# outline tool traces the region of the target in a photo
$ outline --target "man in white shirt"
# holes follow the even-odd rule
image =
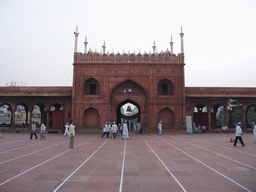
[[[236,127],[235,135],[236,137],[234,142],[234,146],[236,146],[237,142],[238,139],[243,147],[245,146],[245,145],[242,139],[242,135],[241,122],[238,122],[237,126]]]
[[[30,139],[32,139],[32,136],[35,135],[36,139],[38,138],[36,134],[36,125],[34,121],[33,120],[31,127],[32,128],[31,132]]]
[[[44,138],[46,139],[45,135],[44,134],[46,130],[46,125],[45,127],[44,123],[41,123],[41,127],[40,136],[41,141],[43,137]]]

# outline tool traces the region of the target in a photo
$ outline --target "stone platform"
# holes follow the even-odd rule
[[[256,175],[256,144],[252,134],[246,133],[242,136],[247,147],[242,147],[239,142],[235,148],[230,142],[230,138],[234,138],[234,134],[227,133],[223,134],[165,134],[160,136],[156,134],[130,134],[130,140],[122,140],[121,135],[115,139],[111,138],[101,138],[101,134],[77,134],[75,138],[75,149],[69,149],[69,138],[60,134],[46,134],[47,139],[41,140],[39,135],[38,139],[29,139],[30,133],[2,133],[3,137],[0,140],[0,191],[25,192],[65,191],[88,192],[93,192],[100,191],[109,192],[117,191],[121,192],[178,191],[256,191],[256,185],[255,181]]]

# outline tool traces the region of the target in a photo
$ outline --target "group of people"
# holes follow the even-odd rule
[[[37,140],[38,138],[36,132],[36,125],[34,121],[33,120],[31,127],[31,132],[30,139],[32,139],[33,134],[36,138]],[[40,137],[41,141],[43,138],[46,139],[45,135],[46,129],[46,125],[45,127],[44,123],[41,123],[40,132]]]
[[[70,126],[67,122],[65,126],[65,131],[64,136],[67,135],[70,137],[70,143],[69,148],[72,149],[74,148],[74,142],[75,130],[75,126],[74,121],[70,121]],[[31,127],[31,131],[30,140],[31,138],[32,140],[33,134],[37,140],[38,138],[38,137],[36,133],[36,125],[34,121],[33,120]],[[46,139],[45,135],[46,129],[46,125],[45,127],[44,123],[41,123],[40,135],[40,139]]]
[[[67,121],[67,124],[66,122],[64,136],[67,135],[70,137],[70,143],[69,147],[70,149],[74,149],[74,143],[75,129],[75,125],[74,121],[70,121],[70,126]]]
[[[122,133],[122,139],[129,139],[129,133],[127,123],[126,121],[122,124],[117,125],[114,121],[112,125],[111,122],[106,122],[103,128],[103,134],[101,138],[103,138],[105,134],[106,135],[108,139],[109,137],[115,139],[118,134],[119,137]],[[75,125],[74,121],[70,121],[70,125],[66,122],[64,136],[67,135],[70,137],[70,143],[69,148],[72,149],[74,148]],[[242,123],[238,121],[235,131],[235,135],[234,146],[236,146],[238,139],[243,147],[245,146],[245,145],[242,138]],[[31,133],[30,138],[31,140],[33,136],[33,134],[37,140],[38,138],[36,132],[36,125],[34,121],[33,120],[31,127]],[[46,139],[45,135],[44,135],[46,131],[46,127],[43,122],[41,124],[40,135],[40,139]],[[158,124],[158,130],[160,136],[162,133],[162,122],[161,120]],[[256,144],[256,125],[254,121],[253,126],[253,130],[255,141]]]
[[[116,122],[112,122],[114,123],[112,125],[111,122],[106,122],[103,128],[103,134],[101,138],[103,138],[105,134],[107,138],[113,138],[115,139],[118,134],[119,137],[122,133],[122,139],[129,139],[129,133],[127,125],[127,124],[126,120],[123,124],[118,124],[117,126]]]

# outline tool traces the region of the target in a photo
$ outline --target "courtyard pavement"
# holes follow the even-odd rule
[[[29,139],[29,133],[3,133],[3,137],[0,140],[0,191],[13,192],[17,191],[22,192],[44,192],[53,191],[66,192],[70,191],[79,192],[94,192],[98,191],[111,192],[139,192],[162,191],[214,191],[218,192],[225,191],[256,191],[256,145],[252,134],[246,133],[242,136],[246,146],[243,148],[239,142],[235,148],[230,142],[230,138],[234,138],[234,134],[226,133],[188,134],[165,134],[160,136],[155,134],[130,134],[130,140],[122,140],[121,135],[115,139],[111,138],[103,138],[98,134],[77,134],[75,138],[75,149],[69,149],[69,138],[60,134],[46,134],[46,139],[42,140],[33,138]]]

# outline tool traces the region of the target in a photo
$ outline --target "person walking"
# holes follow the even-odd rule
[[[101,138],[103,138],[106,133],[108,139],[109,135],[109,131],[108,122],[106,122],[103,128],[103,134]]]
[[[109,137],[112,138],[113,138],[113,134],[111,122],[110,121],[108,127],[109,125]]]
[[[117,132],[118,129],[116,123],[114,122],[111,128],[112,130],[113,136],[115,140]]]
[[[44,135],[46,130],[46,126],[43,124],[45,123],[41,123],[41,127],[40,136],[41,141],[42,140],[42,138],[46,139],[45,135]]]
[[[236,137],[234,142],[234,146],[236,146],[237,142],[237,140],[239,140],[242,146],[245,147],[245,145],[242,139],[242,135],[241,122],[238,122],[237,126],[236,127],[235,135]]]
[[[256,123],[254,122],[253,132],[254,134],[255,144],[256,142]]]
[[[137,128],[138,133],[141,133],[142,131],[141,127],[141,123],[138,123]]]
[[[68,121],[65,126],[65,129],[64,136],[67,135],[69,135],[69,128]]]
[[[129,139],[129,135],[128,128],[126,122],[126,120],[123,125],[123,131],[122,135],[123,133],[122,139]]]
[[[159,135],[162,135],[162,122],[161,120],[158,124],[158,127]]]
[[[74,149],[74,143],[75,129],[75,125],[74,121],[70,121],[69,131],[70,143],[69,147],[70,149]]]
[[[1,126],[0,128],[0,138],[4,137],[3,136],[1,132]]]
[[[121,133],[121,129],[122,127],[120,123],[118,126],[118,135],[119,137]]]
[[[36,125],[34,121],[33,120],[31,127],[32,128],[31,131],[30,139],[32,139],[33,134],[36,138],[37,140],[38,138],[36,134]]]

